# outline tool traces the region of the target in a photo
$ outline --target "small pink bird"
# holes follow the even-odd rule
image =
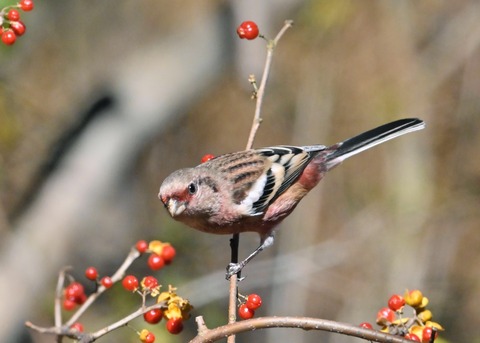
[[[204,232],[216,234],[229,234],[245,232],[256,232],[260,235],[261,245],[241,263],[229,263],[227,269],[227,278],[239,272],[254,256],[267,247],[273,244],[276,226],[292,212],[303,197],[314,188],[327,172],[349,157],[383,142],[413,131],[423,129],[425,125],[423,121],[418,119],[402,119],[381,126],[340,143],[331,146],[317,145],[297,147],[293,146],[278,146],[244,151],[222,155],[212,159],[193,168],[179,169],[166,178],[160,188],[159,197],[173,218],[193,228]]]

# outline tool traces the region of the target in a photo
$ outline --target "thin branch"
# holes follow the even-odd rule
[[[63,291],[65,282],[65,275],[67,271],[71,269],[71,267],[65,267],[60,271],[58,279],[55,293],[54,308],[54,325],[59,328],[62,326],[62,313],[61,308],[62,304],[61,300],[63,295]]]
[[[56,328],[61,329],[62,323],[63,322],[62,317],[62,300],[63,292],[65,281],[66,272],[72,268],[70,267],[65,267],[60,271],[57,283],[55,295],[54,306],[54,324]],[[56,341],[57,343],[61,343],[63,340],[63,335],[58,335]]]
[[[397,336],[370,329],[366,329],[351,325],[328,320],[305,317],[261,317],[259,318],[251,319],[226,325],[209,330],[204,330],[189,342],[192,343],[214,342],[223,339],[228,336],[245,332],[261,329],[285,327],[292,328],[299,328],[305,330],[315,330],[326,331],[334,333],[356,337],[374,342],[393,343],[410,343],[411,341],[399,336]]]
[[[256,105],[254,117],[251,129],[246,148],[246,150],[252,149],[256,133],[262,121],[261,114],[261,109],[263,102],[266,84],[268,79],[273,56],[273,52],[278,42],[284,34],[289,28],[293,26],[293,20],[286,20],[284,25],[275,38],[267,43],[267,54],[263,73],[259,88],[256,93]]]
[[[228,324],[232,324],[236,322],[236,312],[237,304],[236,306],[237,299],[237,295],[238,291],[237,286],[238,277],[237,274],[233,274],[230,279],[229,296],[228,320]],[[236,336],[232,335],[227,338],[227,343],[235,343],[235,337]],[[239,234],[235,234],[238,235],[239,237]]]
[[[88,335],[87,339],[81,339],[79,343],[89,343],[94,341],[106,334],[120,327],[125,326],[131,321],[136,318],[151,310],[159,308],[164,309],[168,308],[167,304],[164,300],[163,302],[152,305],[148,307],[141,307],[136,311],[116,322],[102,329]]]
[[[235,274],[230,277],[229,292],[228,320],[229,325],[236,322],[236,307],[238,288],[237,289],[238,280],[241,276],[240,277],[241,272],[237,273],[239,274]],[[240,235],[237,233],[235,233],[230,241],[231,255],[231,263],[238,263],[238,252]],[[227,337],[227,343],[235,343],[235,336],[234,335]]]
[[[198,316],[195,318],[196,324],[197,322],[197,327],[198,335],[201,335],[209,330],[204,321],[203,316]]]
[[[25,325],[29,328],[43,334],[53,334],[60,338],[65,336],[79,341],[79,343],[89,343],[93,342],[104,335],[120,327],[125,326],[131,321],[136,318],[153,309],[161,308],[162,309],[166,309],[168,306],[166,302],[157,303],[148,307],[143,307],[114,323],[104,328],[93,333],[80,333],[76,331],[71,330],[68,326],[58,327],[41,327],[27,321]]]

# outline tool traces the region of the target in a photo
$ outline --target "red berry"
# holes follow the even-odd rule
[[[399,311],[400,310],[404,307],[405,303],[405,299],[400,295],[394,294],[396,295],[392,295],[388,301],[388,306],[391,310],[395,311]]]
[[[201,163],[204,163],[214,158],[215,156],[211,154],[207,154],[203,156],[201,160]]]
[[[21,36],[25,33],[26,27],[22,21],[13,21],[9,23],[11,28],[17,36]]]
[[[78,282],[72,282],[66,287],[64,292],[65,294],[65,298],[78,304],[82,303],[83,298],[86,297],[84,292],[84,288],[83,285]]]
[[[359,326],[359,327],[369,329],[373,329],[373,328],[372,324],[371,324],[367,322],[362,322]]]
[[[242,39],[246,38],[248,40],[252,40],[259,36],[259,29],[256,23],[252,21],[246,21],[242,23],[241,23],[239,27],[237,28],[237,32],[238,36]]]
[[[143,316],[145,321],[151,324],[156,324],[160,322],[162,318],[163,314],[162,310],[160,309],[152,309],[151,311],[145,312]]]
[[[18,21],[20,18],[20,13],[16,9],[12,9],[8,12],[7,17],[7,19],[11,21]]]
[[[98,273],[95,267],[88,267],[85,272],[85,274],[86,278],[93,281],[97,279]]]
[[[74,309],[76,305],[76,302],[69,299],[64,299],[63,303],[63,307],[65,310],[70,311]]]
[[[147,263],[150,268],[155,271],[156,270],[158,270],[164,267],[165,263],[164,259],[160,256],[156,254],[152,253],[149,257]]]
[[[148,243],[144,240],[139,240],[136,244],[135,246],[137,250],[141,253],[145,253],[148,249]]]
[[[433,335],[436,339],[437,333],[432,327],[425,327],[422,332],[422,343],[428,343],[432,340],[431,339]]]
[[[146,276],[142,281],[142,286],[146,288],[147,289],[153,289],[158,286],[158,282],[156,278],[152,276]]]
[[[241,304],[238,310],[238,312],[239,316],[243,319],[249,319],[253,317],[255,313],[255,311],[249,308],[248,308],[246,304]]]
[[[147,343],[154,343],[155,341],[155,337],[153,333],[149,332],[146,336],[144,342]]]
[[[70,329],[80,332],[83,332],[84,330],[84,328],[82,324],[78,322],[75,323],[70,326]]]
[[[7,45],[11,45],[15,43],[16,39],[16,36],[12,29],[8,29],[4,31],[3,32],[1,38],[2,42]]]
[[[131,275],[126,275],[122,281],[123,288],[124,287],[127,291],[129,291],[133,292],[137,290],[138,286],[138,280],[135,276]]]
[[[246,305],[249,309],[254,310],[258,309],[262,304],[262,300],[260,296],[256,294],[250,294],[247,298]]]
[[[170,264],[175,256],[176,255],[176,251],[174,247],[172,245],[168,244],[163,247],[161,252],[161,256],[166,264]]]
[[[406,334],[404,338],[413,341],[417,342],[421,342],[420,338],[415,334],[411,333],[407,333],[409,334]]]
[[[87,297],[85,293],[83,293],[77,301],[77,303],[81,305],[82,304],[87,300]]]
[[[109,288],[113,285],[113,282],[111,278],[112,277],[106,276],[102,278],[100,282],[104,287],[108,289]]]
[[[167,321],[166,326],[167,330],[172,334],[176,334],[180,333],[183,329],[183,322],[182,318],[171,318]]]
[[[377,314],[377,322],[378,324],[382,324],[385,320],[388,322],[393,322],[395,319],[395,312],[390,309],[391,308],[384,308],[380,309]]]
[[[29,11],[33,10],[34,6],[33,0],[21,0],[18,4],[19,7],[24,11]]]

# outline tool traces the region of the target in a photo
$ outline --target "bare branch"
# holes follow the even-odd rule
[[[82,333],[70,329],[69,326],[64,325],[63,327],[41,327],[34,324],[30,322],[26,322],[25,325],[29,328],[43,334],[52,334],[58,337],[63,337],[65,336],[79,341],[79,343],[90,343],[95,341],[99,338],[108,333],[120,327],[125,326],[131,321],[136,318],[153,309],[161,308],[166,310],[167,304],[164,300],[164,302],[157,303],[148,307],[142,307],[127,316],[112,324],[104,328],[93,333]]]
[[[261,329],[285,327],[292,328],[299,328],[305,330],[318,330],[356,337],[374,342],[393,343],[408,343],[412,341],[400,337],[374,330],[361,328],[360,327],[328,320],[305,317],[262,317],[251,319],[229,324],[199,333],[190,343],[214,342],[223,339],[228,336],[250,331]]]
[[[261,116],[261,109],[263,101],[265,90],[266,85],[270,71],[271,64],[273,56],[273,52],[278,42],[284,34],[293,24],[293,20],[286,20],[282,28],[273,40],[268,41],[267,46],[267,54],[263,73],[260,85],[256,91],[256,105],[254,117],[249,137],[246,148],[247,151],[252,148],[256,133],[262,121]]]
[[[94,341],[106,334],[116,329],[127,325],[131,321],[136,318],[153,309],[159,308],[164,309],[168,308],[167,304],[164,300],[163,302],[152,305],[148,307],[141,307],[136,311],[116,322],[94,333],[92,333],[80,341],[80,343],[89,343]]]

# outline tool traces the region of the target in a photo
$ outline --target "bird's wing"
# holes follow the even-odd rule
[[[250,212],[252,215],[261,213],[279,196],[290,187],[312,159],[316,156],[318,152],[324,150],[325,146],[318,145],[309,147],[279,146],[259,149],[256,152],[270,161],[271,165],[266,171],[264,179],[260,178],[252,185],[251,190],[258,194],[258,197],[249,199],[251,203],[251,208]]]

